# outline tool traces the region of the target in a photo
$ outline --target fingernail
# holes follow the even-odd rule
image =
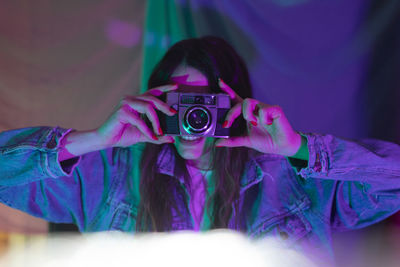
[[[272,125],[274,123],[272,122],[267,122],[267,125]]]
[[[159,135],[163,135],[163,132],[160,126],[158,129]]]
[[[257,126],[258,125],[256,121],[251,121],[251,123],[253,126]]]
[[[175,115],[177,112],[175,109],[171,108],[170,107],[170,112],[174,113]]]
[[[228,121],[225,120],[222,125],[223,128],[226,128],[228,124]]]
[[[157,136],[153,133],[152,135],[152,139],[158,141],[158,140]]]

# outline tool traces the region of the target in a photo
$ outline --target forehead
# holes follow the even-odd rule
[[[203,74],[198,70],[192,67],[184,65],[179,65],[172,74],[171,77],[171,81],[179,85],[196,86],[206,86],[208,85],[208,81],[205,75]]]

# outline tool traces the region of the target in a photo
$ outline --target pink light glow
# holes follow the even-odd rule
[[[139,27],[131,22],[126,22],[116,19],[111,19],[107,24],[105,30],[107,38],[114,43],[126,48],[132,47],[138,44],[141,38],[142,31]]]

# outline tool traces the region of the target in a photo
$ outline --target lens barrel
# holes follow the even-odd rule
[[[208,130],[211,124],[211,116],[209,110],[202,106],[191,106],[186,112],[184,118],[184,123],[185,127],[189,133],[203,133]]]

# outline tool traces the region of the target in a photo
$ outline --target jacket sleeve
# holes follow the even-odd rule
[[[308,146],[310,156],[307,167],[301,169],[297,172],[303,179],[303,185],[315,206],[334,230],[343,230],[360,228],[382,220],[396,212],[400,209],[400,146],[396,144],[377,140],[369,139],[358,141],[352,141],[338,138],[328,135],[307,134]]]
[[[72,130],[46,127],[35,127],[7,131],[0,133],[0,201],[7,205],[52,222],[61,223],[75,223],[82,232],[86,229],[98,210],[107,193],[108,181],[101,177],[112,177],[110,173],[106,174],[106,168],[101,168],[107,160],[106,151],[94,152],[59,163],[58,159],[59,143],[62,137]],[[94,175],[89,175],[91,165],[94,170]]]

